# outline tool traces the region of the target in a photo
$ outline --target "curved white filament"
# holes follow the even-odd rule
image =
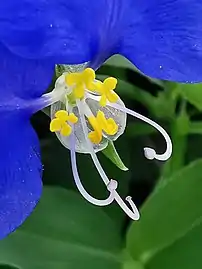
[[[172,143],[170,138],[166,131],[159,125],[155,122],[148,118],[140,114],[125,107],[112,103],[108,103],[107,105],[113,108],[115,108],[126,113],[131,115],[149,124],[155,128],[164,136],[167,146],[166,151],[162,154],[157,154],[155,150],[153,148],[147,147],[144,148],[145,157],[150,160],[155,159],[162,161],[169,159],[172,153]]]
[[[108,185],[108,189],[110,193],[109,197],[106,199],[102,200],[96,199],[89,194],[85,189],[82,184],[80,180],[77,168],[76,158],[75,145],[74,136],[73,131],[70,138],[71,139],[70,143],[71,161],[73,175],[75,182],[76,185],[81,194],[86,200],[95,205],[100,206],[104,206],[108,205],[112,203],[114,199],[114,191],[117,187],[117,182],[113,180],[110,181]],[[72,127],[73,129],[73,126]]]
[[[101,165],[99,161],[91,143],[88,137],[88,132],[87,125],[85,119],[85,117],[82,111],[81,101],[77,101],[77,107],[78,107],[82,125],[84,133],[89,149],[90,152],[89,152],[96,167],[104,183],[108,186],[110,182]],[[137,208],[130,197],[126,197],[126,201],[128,201],[132,209],[132,210],[129,208],[116,191],[114,191],[114,197],[118,204],[129,217],[134,220],[137,220],[141,217]]]

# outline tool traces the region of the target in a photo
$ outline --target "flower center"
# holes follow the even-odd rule
[[[71,102],[76,100],[74,99],[83,99],[85,95],[85,90],[90,91],[98,94],[101,96],[100,101],[100,105],[104,107],[105,106],[107,105],[107,101],[111,102],[112,103],[116,102],[118,99],[118,95],[113,91],[116,87],[117,83],[117,79],[112,77],[110,77],[104,80],[104,82],[98,81],[100,80],[95,80],[95,73],[93,69],[89,68],[88,68],[83,71],[84,72],[78,73],[70,73],[65,76],[65,81],[67,85],[67,86],[72,88],[72,92],[71,93],[67,95],[67,97]]]
[[[68,114],[68,111],[72,112],[72,108],[76,106],[77,100],[83,100],[83,113],[90,124],[93,130],[89,134],[89,138],[93,144],[98,144],[102,141],[103,135],[115,135],[118,130],[118,126],[112,117],[106,118],[104,112],[99,109],[98,110],[96,117],[92,112],[89,106],[85,101],[87,92],[92,95],[92,93],[100,98],[98,103],[100,107],[105,107],[107,104],[107,102],[114,103],[119,99],[117,94],[113,91],[116,87],[117,83],[117,79],[110,77],[104,80],[104,82],[95,79],[95,74],[94,69],[88,68],[83,71],[79,73],[72,73],[64,74],[62,81],[56,82],[56,89],[64,91],[65,100],[66,104],[66,110],[60,110],[55,113],[55,118],[51,120],[50,128],[51,132],[60,132],[61,135],[65,136],[69,136],[72,131],[71,124],[77,123],[78,119],[73,113]]]

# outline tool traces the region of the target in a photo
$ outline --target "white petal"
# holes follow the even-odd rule
[[[101,107],[98,100],[101,98],[97,95],[92,94],[88,93],[86,100],[86,102],[94,115],[96,116],[98,111],[99,110],[103,111],[107,119],[112,117],[118,126],[118,131],[115,135],[111,136],[110,135],[106,135],[104,136],[113,141],[115,140],[121,135],[123,134],[125,129],[126,125],[127,114],[115,108],[111,107],[107,105],[106,107]],[[125,107],[125,106],[122,100],[119,98],[117,102],[115,103],[123,107]]]
[[[83,129],[77,107],[74,107],[72,111],[78,118],[78,121],[74,126],[75,143],[76,142],[75,148],[76,152],[83,153],[89,153],[89,151],[88,147],[84,134]],[[55,113],[59,110],[66,110],[66,106],[65,103],[59,101],[51,106],[51,119],[54,119],[55,115]],[[64,136],[61,135],[60,132],[56,132],[56,134],[61,143],[67,148],[70,149],[70,137]],[[93,145],[95,152],[101,151],[102,150],[107,147],[108,142],[107,139],[103,138],[100,144],[95,144]],[[91,126],[87,123],[89,132],[92,131]]]

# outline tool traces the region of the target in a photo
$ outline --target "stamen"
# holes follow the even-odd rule
[[[71,126],[66,123],[65,123],[61,125],[63,126],[62,127],[60,131],[61,135],[65,136],[69,136],[71,134],[72,130]]]
[[[118,96],[114,91],[118,80],[112,77],[107,78],[104,82],[98,81],[100,80],[95,80],[95,71],[90,68],[86,68],[83,72],[77,73],[79,72],[64,74],[56,80],[55,88],[52,92],[45,94],[37,100],[36,104],[34,108],[36,111],[44,108],[51,105],[60,100],[67,95],[69,99],[74,105],[75,99],[83,99],[86,93],[86,90],[98,92],[102,97],[99,97],[100,105],[104,107],[108,101],[112,103],[117,102]]]
[[[71,158],[71,162],[73,174],[74,179],[77,187],[81,194],[86,200],[95,205],[100,206],[104,206],[108,205],[112,203],[114,199],[114,192],[117,187],[117,182],[113,180],[110,181],[107,187],[110,193],[110,194],[108,198],[103,200],[97,199],[93,197],[86,191],[81,182],[80,179],[77,168],[76,157],[75,146],[75,142],[74,135],[73,132],[70,138],[70,146]],[[72,127],[73,129],[73,126]]]
[[[123,107],[117,104],[109,104],[107,105],[111,107],[117,109],[133,116],[149,124],[158,130],[164,137],[165,138],[167,147],[165,152],[162,154],[157,154],[155,150],[153,148],[147,147],[144,148],[145,157],[148,159],[152,160],[153,159],[164,161],[170,158],[170,157],[172,153],[172,143],[170,138],[166,131],[159,125],[155,122],[148,118],[140,114],[125,107]]]
[[[102,138],[102,129],[101,129],[97,120],[95,116],[92,116],[88,117],[89,122],[93,128],[95,130],[91,132],[88,135],[88,136],[92,143],[97,144],[99,144],[101,142]]]
[[[55,117],[62,121],[64,121],[64,122],[68,120],[69,116],[68,117],[68,112],[64,110],[60,110],[55,113]]]
[[[99,125],[100,125],[102,130],[107,134],[110,135],[114,135],[116,134],[118,130],[118,126],[115,122],[114,119],[111,118],[107,119],[106,118],[103,112],[102,111],[98,111],[97,116],[97,121]]]
[[[77,83],[78,83],[82,82],[80,80],[80,73],[68,73],[65,77],[65,81],[67,85],[71,87],[72,86]]]
[[[100,164],[92,145],[89,139],[88,138],[88,131],[84,115],[82,112],[81,103],[82,102],[77,100],[77,106],[79,110],[81,120],[83,129],[87,144],[88,144],[89,150],[90,153],[93,161],[105,185],[109,187],[109,184],[110,182],[101,165],[102,164]],[[126,197],[126,201],[127,199],[129,203],[132,208],[132,210],[128,208],[128,207],[124,202],[116,191],[114,191],[114,198],[120,206],[130,218],[134,220],[138,220],[140,216],[137,208],[133,202],[130,197]]]
[[[50,131],[53,132],[60,131],[62,127],[61,122],[59,119],[53,119],[50,124]]]
[[[84,97],[85,91],[85,87],[83,83],[78,83],[80,84],[77,84],[73,90],[73,91],[75,98],[82,99]]]
[[[113,91],[116,87],[117,83],[117,79],[113,78],[114,77],[110,77],[106,79],[105,79],[103,83],[101,81],[97,81],[95,85],[95,91],[99,93],[101,95],[100,102],[99,102],[101,106],[105,107],[107,103],[107,99],[110,102],[117,102],[118,98],[118,95]]]
[[[118,95],[113,91],[116,87],[117,83],[117,79],[112,77],[106,79],[102,82],[98,80],[95,80],[95,71],[91,68],[87,68],[81,72],[69,73],[67,74],[65,73],[58,78],[55,84],[55,89],[51,92],[43,95],[35,102],[30,102],[29,106],[33,106],[35,112],[49,106],[62,99],[66,95],[68,95],[68,99],[74,104],[75,99],[83,99],[85,94],[86,90],[99,92],[101,96],[99,101],[101,106],[106,106],[107,100],[112,103],[116,102],[118,99]]]
[[[70,113],[68,117],[68,121],[72,123],[73,124],[77,123],[78,121],[78,117],[76,117],[74,113]]]
[[[84,98],[85,90],[87,88],[92,88],[93,83],[95,79],[95,72],[93,69],[89,68],[88,68],[83,71],[84,72],[78,73],[70,73],[65,76],[65,80],[66,84],[70,87],[73,87],[73,92],[76,99],[80,99]]]
[[[116,103],[118,100],[118,95],[114,92],[111,91],[110,93],[110,91],[106,93],[107,98],[109,102],[114,103]]]
[[[87,68],[83,71],[82,75],[86,85],[86,89],[87,87],[88,89],[92,87],[92,83],[94,82],[95,78],[95,71],[91,68]]]
[[[107,103],[107,96],[103,94],[102,94],[99,102],[102,107],[105,107]]]
[[[72,127],[66,122],[69,122],[73,124],[77,123],[78,119],[73,113],[68,114],[68,112],[64,110],[60,110],[56,112],[55,115],[56,118],[51,120],[50,126],[50,130],[51,132],[55,132],[59,131],[63,136],[68,136],[71,134],[72,130]]]
[[[117,84],[117,79],[113,77],[108,77],[110,78],[106,78],[103,83],[105,88],[109,90],[114,90],[116,88]]]
[[[98,111],[97,116],[92,116],[88,117],[89,122],[95,131],[90,132],[88,136],[92,143],[97,144],[98,144],[101,142],[102,138],[102,131],[109,135],[114,135],[116,134],[118,130],[118,126],[112,118],[107,119],[102,111]]]

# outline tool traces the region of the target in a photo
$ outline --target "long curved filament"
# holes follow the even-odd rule
[[[104,206],[108,205],[112,203],[114,199],[114,191],[117,187],[117,183],[115,180],[111,180],[108,185],[108,189],[110,193],[109,197],[108,198],[103,200],[97,199],[93,197],[86,191],[81,182],[80,179],[77,168],[76,158],[75,145],[74,137],[74,133],[72,132],[70,139],[70,146],[71,158],[71,162],[74,180],[75,180],[75,183],[82,196],[88,201],[93,204],[99,206]]]
[[[82,125],[85,137],[89,148],[89,152],[96,167],[104,183],[108,186],[110,182],[99,161],[91,143],[88,137],[88,132],[87,125],[85,119],[85,117],[82,111],[81,104],[82,101],[78,101],[77,99],[77,105],[79,112]],[[140,217],[139,211],[138,210],[131,198],[130,196],[126,197],[126,199],[131,207],[131,209],[129,208],[119,195],[115,189],[114,191],[114,198],[123,210],[130,218],[134,220],[138,220]]]
[[[170,138],[166,131],[158,124],[150,119],[140,114],[125,107],[123,107],[117,104],[108,103],[107,105],[111,107],[126,113],[131,115],[149,124],[155,128],[164,136],[166,143],[167,147],[165,152],[162,154],[157,154],[155,150],[153,148],[147,147],[144,148],[145,157],[151,160],[154,159],[164,161],[170,158],[170,157],[172,153],[172,143]]]

